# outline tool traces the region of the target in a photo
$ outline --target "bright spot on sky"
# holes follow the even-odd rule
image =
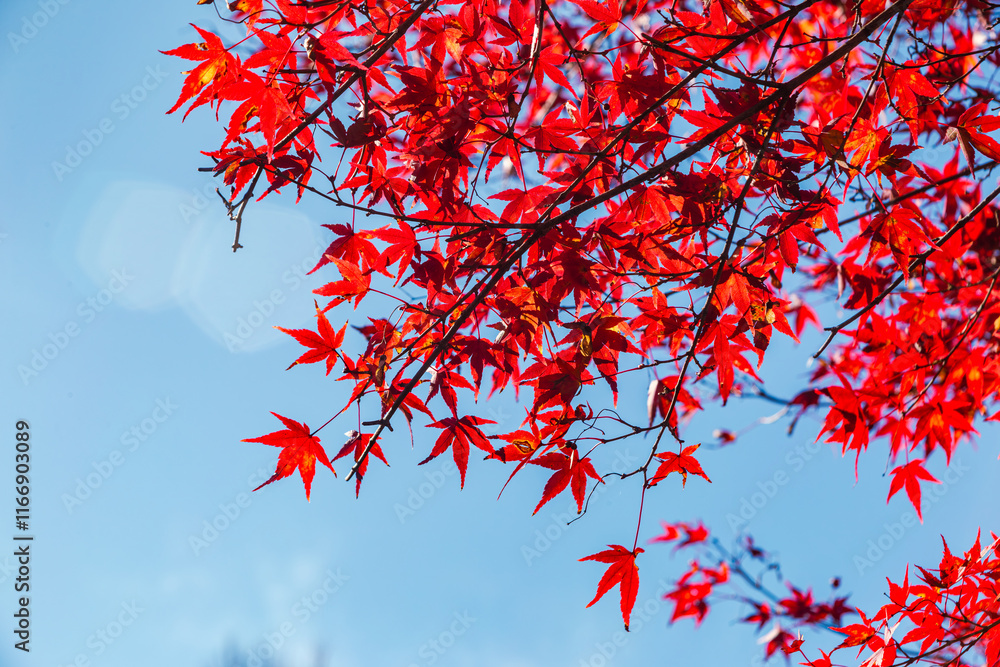
[[[303,214],[291,209],[260,202],[248,207],[242,227],[240,251],[232,253],[235,223],[227,218],[221,202],[208,186],[206,192],[187,191],[153,182],[119,180],[106,186],[95,198],[83,222],[74,253],[82,269],[95,285],[104,287],[116,272],[129,278],[126,287],[115,299],[117,304],[127,309],[151,311],[179,305],[203,333],[233,352],[258,351],[286,337],[272,326],[297,327],[309,325],[312,300],[311,288],[320,285],[319,279],[305,275],[317,262],[326,246],[320,236],[320,227]]]

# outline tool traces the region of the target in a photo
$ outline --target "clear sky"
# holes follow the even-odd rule
[[[329,239],[320,224],[344,222],[347,214],[314,201],[275,197],[250,207],[239,254],[230,252],[233,231],[201,168],[223,135],[204,107],[186,120],[163,114],[177,97],[186,63],[158,53],[197,39],[189,23],[222,30],[213,10],[190,3],[160,3],[9,0],[0,5],[0,212],[3,333],[0,471],[8,510],[0,554],[13,554],[14,436],[17,419],[31,424],[31,654],[13,649],[14,557],[0,555],[0,665],[220,665],[229,650],[251,664],[278,643],[274,663],[289,667],[377,665],[539,665],[759,664],[762,651],[736,606],[719,609],[695,632],[689,620],[670,628],[659,582],[680,575],[686,559],[652,545],[641,560],[638,605],[648,616],[604,664],[600,649],[621,629],[616,590],[586,610],[603,568],[576,559],[632,538],[639,488],[615,482],[598,494],[586,517],[566,528],[567,495],[532,517],[546,471],[526,471],[496,500],[509,468],[472,459],[465,491],[443,457],[418,469],[437,432],[416,431],[414,450],[401,430],[389,441],[391,469],[375,462],[357,501],[351,485],[320,469],[308,504],[297,476],[249,494],[275,468],[276,449],[240,441],[278,429],[270,409],[317,427],[345,402],[346,392],[314,366],[284,370],[302,349],[271,326],[307,327],[319,275],[304,277]],[[790,438],[784,422],[755,428],[733,446],[700,457],[713,485],[693,477],[691,488],[667,483],[648,499],[641,541],[658,534],[657,520],[703,520],[725,538],[733,535],[725,519],[780,471],[789,479],[749,522],[759,544],[778,553],[789,578],[826,596],[829,577],[839,575],[854,604],[878,606],[887,576],[900,577],[907,562],[936,565],[942,533],[956,551],[969,548],[978,526],[998,531],[997,429],[984,427],[979,449],[964,443],[956,454],[961,475],[924,509],[925,523],[906,529],[874,564],[860,572],[855,561],[911,509],[902,493],[888,505],[883,444],[862,458],[857,484],[852,462],[821,446],[808,460],[792,453],[815,439],[816,421],[805,420]],[[820,340],[811,334],[800,351],[778,343],[761,371],[777,395],[792,395],[807,379],[806,360]],[[710,442],[713,428],[738,429],[777,409],[760,401],[734,399],[725,411],[711,410],[687,427],[687,440]],[[524,410],[502,395],[465,408],[512,431]],[[621,407],[641,421],[649,377],[622,386]],[[352,418],[326,428],[324,442],[335,452]],[[359,323],[365,314],[337,308],[330,321]],[[649,443],[635,439],[623,453],[638,460]],[[352,331],[345,343],[353,352],[363,341]],[[611,400],[597,387],[592,402]]]

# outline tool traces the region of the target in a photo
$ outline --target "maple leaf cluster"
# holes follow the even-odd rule
[[[992,534],[992,544],[982,548],[979,534],[972,548],[962,556],[953,555],[943,538],[943,555],[938,569],[919,568],[921,583],[910,584],[908,566],[900,584],[888,579],[887,603],[871,614],[847,605],[847,596],[834,597],[827,601],[816,600],[811,589],[804,590],[786,581],[787,594],[776,593],[767,578],[781,580],[780,564],[749,537],[744,537],[734,550],[728,549],[702,525],[663,523],[663,533],[652,539],[652,543],[675,543],[674,549],[697,552],[688,569],[664,596],[675,605],[670,623],[690,617],[699,625],[715,604],[735,602],[751,611],[740,622],[756,626],[766,656],[801,654],[807,667],[832,667],[832,653],[858,646],[857,658],[867,651],[861,667],[902,667],[906,665],[947,665],[951,667],[993,666],[1000,663],[1000,540]],[[821,657],[810,659],[804,649],[803,630],[828,631],[845,636],[830,653],[820,650]],[[860,616],[860,623],[841,624],[845,616]],[[833,590],[840,587],[840,578],[830,579]]]
[[[868,651],[862,667],[888,667],[904,665],[949,665],[953,667],[991,666],[1000,664],[1000,601],[1000,538],[991,533],[992,543],[983,548],[978,534],[972,547],[961,556],[953,555],[943,539],[943,554],[938,568],[929,570],[919,567],[921,582],[910,584],[908,567],[900,584],[887,579],[889,601],[869,617],[859,610],[861,622],[833,629],[847,636],[834,651],[858,646],[857,657]],[[831,667],[830,655],[822,652],[822,657],[802,663],[811,667]]]
[[[201,40],[166,53],[193,62],[171,112],[208,106],[224,119],[224,140],[206,154],[224,185],[240,249],[243,214],[251,200],[289,189],[326,200],[344,215],[326,226],[333,238],[313,271],[317,274],[316,329],[281,329],[305,348],[289,368],[320,362],[351,390],[340,409],[317,429],[276,414],[287,428],[249,441],[281,447],[275,474],[267,484],[299,471],[309,498],[317,461],[330,468],[343,457],[358,495],[372,455],[387,464],[414,425],[440,430],[431,446],[421,439],[422,464],[451,451],[464,488],[472,454],[512,469],[508,481],[544,467],[537,510],[568,490],[580,513],[589,494],[611,474],[642,481],[638,524],[631,549],[619,543],[585,558],[609,565],[591,604],[617,585],[625,626],[636,594],[642,502],[672,484],[683,489],[695,477],[711,482],[684,430],[709,405],[754,393],[781,402],[793,429],[803,414],[820,413],[819,439],[839,444],[856,462],[874,442],[884,446],[893,465],[889,498],[903,490],[919,514],[922,486],[936,481],[924,464],[934,456],[947,463],[990,413],[1000,390],[1000,188],[984,188],[999,157],[997,6],[981,0],[243,0],[229,3],[240,34],[196,28]],[[786,400],[771,397],[759,373],[776,333],[797,344],[809,325],[826,332],[806,387]],[[697,565],[672,594],[676,618],[705,616],[707,598],[732,576],[732,564]],[[512,391],[525,404],[525,420],[514,430],[487,436],[473,400]],[[796,588],[780,604],[758,607],[754,617],[812,623],[844,613],[840,607],[821,607]],[[623,474],[597,465],[630,437],[643,439],[650,452],[644,464]],[[347,438],[331,461],[320,443],[318,432],[336,420],[348,422]],[[362,311],[375,316],[335,329],[326,314]],[[639,404],[646,386],[646,416],[618,407],[619,393]],[[721,444],[736,445],[734,433],[719,429]]]
[[[720,600],[737,601],[752,610],[741,622],[755,624],[758,631],[770,626],[761,643],[766,643],[765,656],[770,657],[779,649],[786,649],[796,637],[790,631],[811,626],[828,628],[840,623],[843,616],[856,613],[846,605],[847,596],[837,597],[825,602],[815,600],[811,589],[803,590],[786,581],[787,594],[783,596],[768,588],[764,578],[769,575],[781,581],[780,564],[767,552],[755,544],[753,537],[743,536],[735,550],[729,550],[702,524],[661,522],[663,532],[650,540],[651,543],[674,544],[674,551],[696,551],[697,555],[690,563],[689,568],[664,596],[675,605],[670,623],[689,617],[698,625],[707,616],[713,604]],[[742,591],[736,585],[737,581],[749,586]],[[839,578],[832,581],[834,589],[839,587]]]

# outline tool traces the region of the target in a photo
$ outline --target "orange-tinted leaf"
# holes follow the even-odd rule
[[[187,74],[179,98],[167,113],[172,113],[197,94],[198,96],[185,114],[185,118],[193,109],[219,97],[219,83],[234,82],[238,79],[233,71],[239,68],[238,60],[224,46],[219,37],[192,24],[206,42],[192,43],[162,53],[169,55],[202,62]]]
[[[343,280],[329,283],[313,291],[315,294],[334,298],[326,310],[343,301],[350,300],[353,296],[355,308],[368,293],[370,287],[371,277],[367,272],[363,274],[357,266],[349,262],[334,258],[330,259],[340,270]]]
[[[839,646],[844,647],[858,646],[864,644],[878,633],[867,623],[860,623],[842,627],[830,627],[831,630],[847,635],[847,637]]]

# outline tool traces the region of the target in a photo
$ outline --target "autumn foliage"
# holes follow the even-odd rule
[[[665,596],[673,605],[672,622],[689,617],[699,624],[713,604],[735,599],[752,611],[740,621],[768,630],[761,639],[767,656],[801,654],[803,666],[832,667],[831,655],[840,651],[850,660],[852,647],[859,647],[855,659],[868,649],[863,667],[916,664],[962,666],[1000,664],[1000,616],[997,609],[1000,598],[1000,538],[993,535],[991,544],[982,547],[979,534],[971,548],[961,556],[952,554],[947,543],[943,542],[943,555],[938,568],[917,567],[919,574],[911,584],[909,567],[896,582],[888,580],[887,604],[869,613],[848,606],[846,594],[825,601],[815,599],[812,589],[802,589],[786,581],[785,591],[776,592],[765,576],[781,570],[773,557],[747,537],[736,552],[730,551],[701,525],[663,523],[663,533],[650,541],[654,543],[675,543],[675,548],[695,553],[689,569]],[[825,628],[841,635],[841,642],[829,653],[822,651],[812,659],[803,651],[801,629],[809,627]],[[859,615],[859,622],[843,623],[844,616]],[[830,582],[833,589],[839,588],[839,578]],[[736,579],[745,586],[732,586]]]
[[[1000,213],[992,170],[1000,159],[998,6],[985,0],[615,0],[321,0],[230,1],[222,17],[241,24],[233,40],[196,27],[201,40],[166,52],[191,63],[173,112],[209,106],[225,125],[221,146],[205,153],[222,187],[240,248],[244,210],[252,201],[281,190],[324,199],[341,211],[316,271],[316,329],[283,330],[304,348],[291,366],[317,363],[351,389],[349,401],[326,414],[307,414],[319,429],[277,414],[285,428],[247,441],[281,447],[272,482],[299,472],[309,497],[317,461],[361,487],[374,457],[386,463],[418,427],[422,462],[451,455],[466,485],[474,458],[509,467],[511,479],[530,465],[550,471],[534,511],[564,493],[583,511],[590,491],[613,474],[594,463],[630,438],[649,452],[643,465],[617,476],[637,483],[644,500],[665,485],[712,481],[681,429],[710,404],[753,393],[783,402],[792,429],[806,412],[820,416],[819,440],[834,443],[856,461],[873,447],[891,462],[888,497],[903,491],[920,514],[922,489],[936,481],[924,465],[932,456],[950,463],[956,448],[976,436],[976,420],[991,420],[1000,383]],[[802,653],[792,627],[827,627],[847,637],[836,651],[859,646],[868,667],[910,664],[997,665],[1000,646],[997,542],[982,547],[978,538],[962,558],[945,550],[940,566],[889,584],[889,603],[869,615],[794,587],[743,601],[754,611],[744,621],[771,629],[766,652]],[[676,619],[705,617],[719,588],[770,556],[747,541],[739,555],[722,550],[702,525],[676,523],[655,540],[688,549],[719,547],[693,564],[669,595]],[[770,396],[757,374],[775,335],[797,343],[807,325],[825,332],[808,385],[786,400]],[[641,507],[632,545],[615,544],[582,559],[604,566],[592,604],[616,587],[626,629],[639,586]],[[514,391],[527,415],[517,429],[487,437],[473,399]],[[331,459],[320,442],[322,428],[343,422],[352,428]],[[636,421],[616,409],[619,397],[646,402],[647,420]],[[332,309],[365,337],[357,347],[327,319]],[[606,384],[613,398],[595,402],[587,388]],[[811,652],[806,665],[832,665]]]

